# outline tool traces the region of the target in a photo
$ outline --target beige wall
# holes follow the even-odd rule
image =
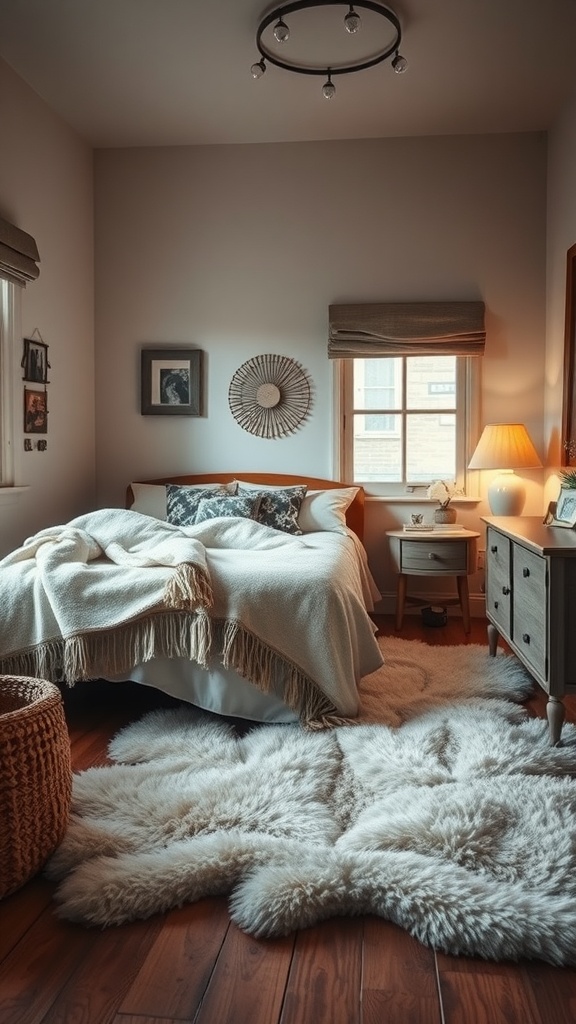
[[[4,552],[42,525],[71,518],[94,504],[94,453],[96,449],[97,505],[121,504],[129,479],[190,470],[264,469],[333,476],[332,417],[332,369],[326,357],[327,307],[332,302],[482,297],[487,305],[488,344],[483,362],[482,420],[519,419],[526,423],[542,455],[552,450],[557,401],[559,326],[562,315],[562,261],[576,214],[570,188],[576,149],[570,111],[554,136],[550,159],[548,291],[548,346],[545,350],[546,222],[546,137],[540,134],[102,151],[95,153],[95,250],[92,244],[92,153],[5,64],[0,62],[0,119],[3,128],[0,167],[0,214],[35,236],[41,252],[41,278],[23,292],[23,336],[38,328],[51,349],[48,451],[25,453],[19,405],[24,384],[15,370],[17,482],[30,485],[15,504],[0,503],[0,547]],[[304,366],[314,383],[313,413],[297,433],[279,441],[262,440],[242,431],[230,414],[227,397],[231,375],[244,360],[264,351],[292,356]],[[205,415],[197,419],[140,416],[139,359],[142,345],[192,345],[206,354]],[[385,530],[403,521],[413,506],[373,502],[368,508],[367,543],[373,569],[384,594],[391,595],[394,581],[388,564]],[[526,474],[529,491],[526,512],[539,514],[543,506],[539,472]],[[483,501],[459,509],[460,522],[482,529],[479,516],[488,509]],[[93,284],[96,290],[96,436],[93,421]],[[480,577],[472,582],[481,608]],[[548,405],[544,411],[545,360]]]
[[[121,503],[127,480],[188,471],[255,469],[332,476],[332,374],[326,355],[328,305],[332,302],[484,298],[487,309],[488,342],[483,365],[482,419],[525,421],[537,447],[542,447],[545,308],[546,138],[539,134],[504,135],[291,144],[99,151],[95,161],[96,226],[97,448],[98,501],[102,504]],[[236,424],[228,409],[227,392],[232,373],[248,358],[267,351],[295,357],[314,379],[314,413],[295,435],[274,441],[251,437]],[[139,409],[139,351],[144,344],[199,346],[206,354],[206,415],[199,419],[140,416]],[[387,561],[385,530],[406,519],[407,507],[370,503],[367,541],[372,567],[384,592],[391,594],[394,580]],[[526,512],[541,514],[541,472],[527,474],[529,490]],[[478,528],[485,502],[461,509],[459,520]]]
[[[15,482],[28,488],[13,499],[0,491],[0,553],[5,553],[44,525],[66,521],[94,505],[93,211],[92,151],[0,60],[0,215],[36,237],[41,259],[39,279],[23,290],[21,328],[23,338],[37,329],[49,349],[50,369],[48,395],[49,423],[46,452],[24,452],[23,416],[22,339],[18,338],[14,356]]]

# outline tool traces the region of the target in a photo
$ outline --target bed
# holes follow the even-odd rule
[[[322,478],[272,474],[222,473],[180,476],[133,482],[127,488],[126,509],[102,509],[37,534],[0,563],[0,596],[9,610],[0,626],[0,673],[34,675],[69,684],[92,678],[134,680],[218,714],[264,722],[300,721],[309,728],[321,728],[353,720],[358,712],[358,682],[383,664],[370,613],[378,596],[363,547],[364,497],[362,489]]]

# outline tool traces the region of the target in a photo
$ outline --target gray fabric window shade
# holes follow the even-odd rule
[[[439,302],[333,305],[329,306],[329,333],[328,352],[329,358],[348,358],[378,356],[422,355],[426,354],[479,356],[483,355],[485,344],[484,305],[483,301],[456,301],[452,302]]]
[[[36,243],[33,237],[1,218],[0,219],[0,276],[24,287],[27,281],[35,280],[39,275],[39,269],[37,265],[40,259]]]

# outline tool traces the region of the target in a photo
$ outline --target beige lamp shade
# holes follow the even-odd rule
[[[524,485],[513,469],[528,468],[540,468],[542,464],[524,425],[517,423],[496,423],[486,425],[467,468],[477,470],[485,470],[496,469],[502,471],[491,483],[488,490],[488,500],[493,515],[520,515],[524,506],[526,494]]]

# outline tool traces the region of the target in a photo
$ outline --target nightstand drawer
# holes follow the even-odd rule
[[[467,572],[467,558],[468,546],[465,540],[451,541],[431,540],[426,542],[418,541],[403,541],[401,548],[401,572],[441,575],[443,573],[450,575]]]

